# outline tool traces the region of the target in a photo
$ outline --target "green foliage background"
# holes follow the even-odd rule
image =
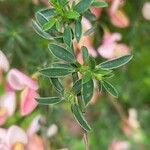
[[[150,147],[149,138],[150,140],[150,35],[150,21],[146,21],[142,16],[141,10],[143,5],[146,0],[134,0],[132,1],[127,1],[124,9],[130,19],[130,27],[123,29],[119,29],[111,25],[106,15],[102,15],[102,22],[113,32],[120,32],[123,37],[123,42],[130,46],[134,55],[134,59],[128,64],[128,69],[116,70],[116,77],[112,81],[117,87],[120,94],[118,101],[127,115],[127,113],[129,108],[135,108],[138,112],[138,119],[141,125],[142,139],[142,143],[144,150],[148,150]],[[42,4],[35,6],[31,0],[4,0],[0,2],[0,48],[8,57],[10,61],[11,67],[15,67],[25,71],[29,74],[35,73],[40,67],[47,66],[52,62],[53,59],[48,50],[47,46],[48,42],[39,37],[33,30],[31,25],[31,21],[36,11],[44,7]],[[137,143],[131,138],[125,136],[120,129],[120,117],[110,102],[105,94],[102,95],[96,103],[88,108],[89,113],[88,114],[93,130],[89,135],[89,139],[92,150],[103,150],[107,149],[108,145],[113,139],[120,140],[129,140],[132,146],[131,150],[142,150],[139,143]],[[71,116],[68,116],[69,109],[66,105],[62,105],[62,107],[57,106],[50,109],[49,116],[49,121],[47,125],[55,122],[60,127],[59,132],[54,138],[50,140],[53,148],[56,149],[63,147],[67,147],[72,150],[84,149],[80,134],[75,135],[66,128],[68,128],[65,124],[65,116],[72,120]],[[42,112],[44,111],[41,106],[28,118],[21,118],[21,122],[17,120],[15,115],[13,120],[9,120],[7,124],[16,123],[21,126],[26,127],[31,117],[32,119],[39,110]],[[40,93],[46,96],[52,94],[54,91],[50,85],[45,81],[46,79],[42,77],[40,83]],[[97,29],[96,33],[99,33],[99,37],[101,38],[102,32]],[[103,58],[98,58],[99,62]]]

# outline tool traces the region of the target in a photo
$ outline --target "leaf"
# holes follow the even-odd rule
[[[92,70],[95,69],[96,63],[95,64],[95,59],[91,56],[89,56],[88,64],[90,69]]]
[[[49,44],[49,49],[52,53],[52,54],[58,58],[70,63],[74,63],[75,61],[75,59],[73,55],[67,50],[62,47],[55,44]]]
[[[90,80],[84,84],[82,84],[82,96],[85,106],[87,106],[91,99],[93,95],[94,85],[92,78],[91,80]]]
[[[81,80],[77,80],[74,84],[72,88],[73,93],[76,95],[80,93],[81,91],[81,86],[82,80],[80,79]]]
[[[86,64],[89,58],[89,56],[87,48],[84,46],[81,48],[83,60],[83,62]]]
[[[72,32],[69,26],[67,26],[69,25],[65,26],[63,37],[63,40],[65,44],[69,47],[71,47],[72,43]]]
[[[38,103],[43,105],[56,104],[61,102],[63,100],[58,97],[39,97],[41,98],[36,98],[36,99]]]
[[[133,57],[133,55],[124,55],[126,56],[119,57],[119,58],[107,61],[104,62],[98,65],[97,68],[108,69],[114,69],[122,66],[129,62]]]
[[[92,21],[96,21],[97,19],[97,17],[89,10],[84,13],[84,17],[88,19],[88,20],[92,22]]]
[[[90,127],[85,119],[79,109],[77,105],[78,104],[72,104],[71,107],[72,113],[73,113],[75,118],[79,124],[84,130],[89,131],[91,130],[91,127]]]
[[[92,4],[93,7],[101,8],[108,7],[108,4],[104,1],[100,1],[100,2],[95,0]]]
[[[90,71],[86,71],[82,78],[82,84],[85,84],[86,83],[91,79],[92,75]]]
[[[74,72],[74,70],[72,70],[65,68],[46,68],[39,71],[39,72],[44,75],[44,76],[57,78],[58,77],[63,77]]]
[[[79,42],[82,34],[82,26],[81,21],[77,20],[75,22],[75,30],[74,28],[75,32],[74,30],[75,34],[74,32],[77,42]]]
[[[42,27],[48,20],[49,22],[50,18],[54,17],[56,15],[53,8],[49,8],[51,9],[43,9],[37,12],[35,15],[37,21]]]
[[[85,11],[89,9],[93,0],[80,0],[80,1],[74,8],[74,10],[78,12],[80,14],[84,13]]]
[[[51,65],[55,68],[64,68],[72,70],[76,68],[69,64],[56,63],[55,63]]]
[[[50,78],[51,82],[57,91],[61,93],[65,90],[64,89],[58,78]]]
[[[101,82],[99,80],[98,82],[98,86],[99,92],[102,92],[103,87]]]
[[[44,38],[50,40],[54,38],[49,34],[42,30],[42,28],[38,25],[36,21],[32,20],[32,26],[36,33],[40,36]]]
[[[46,31],[52,28],[55,24],[57,20],[54,18],[51,19],[43,25],[43,30]]]
[[[86,31],[85,31],[83,35],[86,36],[91,34],[94,33],[95,29],[95,25],[94,27],[92,27]]]
[[[118,98],[118,93],[114,86],[110,83],[106,81],[102,80],[104,81],[101,82],[106,91],[111,95],[116,98]]]
[[[65,11],[64,15],[66,18],[71,19],[78,19],[80,16],[81,15],[77,12],[73,10],[70,10],[66,12]]]

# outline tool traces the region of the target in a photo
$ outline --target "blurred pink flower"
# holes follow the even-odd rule
[[[4,124],[8,117],[12,116],[14,114],[16,106],[16,97],[15,92],[6,92],[5,94],[0,97],[0,125]]]
[[[7,80],[10,86],[15,90],[22,90],[26,87],[28,87],[32,89],[36,90],[38,89],[38,85],[37,82],[32,79],[23,73],[16,69],[12,69],[8,72],[7,79]]]
[[[35,133],[33,133],[29,135],[21,128],[15,125],[10,126],[7,130],[2,128],[0,128],[0,146],[1,150],[44,150],[44,143],[41,137],[39,136]]]
[[[112,33],[112,34],[107,31],[105,31],[104,36],[102,42],[102,44],[98,49],[99,54],[103,57],[109,59],[115,58],[129,53],[129,47],[128,49],[127,45],[118,43],[117,42],[121,40],[122,37],[121,36],[119,33]]]
[[[150,20],[150,1],[149,3],[148,1],[144,3],[142,10],[143,17],[147,20]]]
[[[129,150],[129,143],[126,141],[119,141],[113,140],[111,144],[109,146],[108,150]]]
[[[122,4],[121,0],[110,0],[112,1],[107,1],[111,3],[110,5],[111,6],[107,8],[107,12],[111,23],[115,26],[119,28],[124,28],[129,26],[129,19],[126,14],[125,14],[123,10],[120,9],[121,4]],[[95,14],[96,17],[100,17],[101,13],[103,9],[98,8],[94,7],[91,10],[92,13]]]
[[[21,96],[19,97],[21,98],[20,101],[20,111],[22,116],[28,115],[29,114],[36,108],[37,104],[36,100],[35,99],[37,96],[38,98],[38,93],[34,90],[30,88],[26,87],[28,88],[26,88],[21,92]]]
[[[0,73],[2,71],[7,72],[9,69],[9,62],[7,58],[4,53],[0,50]]]

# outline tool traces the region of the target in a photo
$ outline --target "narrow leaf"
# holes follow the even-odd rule
[[[86,64],[89,58],[89,56],[87,48],[84,46],[81,48],[83,60],[83,62]]]
[[[101,2],[97,1],[94,1],[92,4],[93,7],[101,8],[108,7],[108,4],[104,1],[99,1]]]
[[[71,47],[72,43],[72,32],[69,26],[67,26],[69,25],[65,26],[63,37],[64,43],[69,47]]]
[[[91,80],[90,80],[84,84],[82,84],[82,97],[85,104],[85,106],[87,106],[91,99],[93,95],[94,85],[92,78]]]
[[[86,71],[82,78],[82,84],[85,84],[86,83],[91,79],[92,75],[90,71]]]
[[[44,38],[49,40],[53,39],[51,35],[42,30],[42,28],[38,25],[36,21],[32,20],[32,26],[36,33],[40,36]]]
[[[82,80],[80,79],[81,80],[77,80],[74,84],[72,88],[73,93],[76,95],[80,93],[81,91],[81,86]]]
[[[75,9],[79,14],[83,13],[90,8],[91,4],[93,0],[80,0],[80,2],[74,7],[74,11]]]
[[[120,57],[116,59],[110,60],[102,63],[97,66],[97,68],[108,69],[114,69],[122,66],[129,62],[133,57],[133,55],[126,55],[121,57]]]
[[[55,63],[51,65],[55,68],[64,68],[72,70],[76,68],[69,64],[57,63]]]
[[[75,22],[75,30],[74,28],[75,32],[74,30],[76,39],[79,43],[82,33],[82,26],[81,21],[77,20]]]
[[[46,31],[50,29],[55,25],[56,21],[56,20],[57,19],[53,18],[51,19],[43,25],[43,30]]]
[[[50,78],[51,82],[57,91],[61,93],[65,90],[64,89],[58,78]]]
[[[64,15],[66,18],[71,19],[77,19],[81,16],[80,15],[78,12],[71,10],[66,12],[65,11]]]
[[[39,97],[41,98],[36,98],[36,99],[38,103],[43,105],[56,104],[61,102],[63,100],[58,97]]]
[[[116,98],[118,97],[118,93],[114,86],[110,83],[107,81],[103,81],[101,82],[106,91],[111,95]]]
[[[84,130],[89,131],[91,130],[91,127],[90,127],[85,119],[79,109],[77,105],[78,104],[72,104],[71,107],[72,113],[73,113],[75,118],[79,124]]]
[[[96,64],[95,59],[91,56],[89,56],[88,64],[90,69],[92,70],[95,69]]]
[[[75,59],[73,55],[67,50],[62,47],[55,44],[49,44],[49,49],[52,53],[52,54],[58,58],[70,63],[74,63],[75,61]]]
[[[39,72],[44,75],[48,77],[52,77],[57,78],[58,77],[62,77],[66,75],[70,74],[74,72],[74,70],[72,70],[65,68],[46,68],[39,71]]]

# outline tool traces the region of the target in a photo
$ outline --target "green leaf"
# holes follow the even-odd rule
[[[86,83],[91,79],[92,75],[90,71],[86,71],[82,78],[82,84],[85,84]]]
[[[88,64],[90,69],[92,70],[95,69],[96,63],[95,64],[95,59],[91,56],[89,56]]]
[[[74,70],[72,70],[65,68],[46,68],[39,71],[42,75],[49,77],[58,78],[56,77],[61,77],[65,76],[74,72]]]
[[[87,106],[91,99],[93,95],[94,88],[94,84],[92,79],[90,80],[84,84],[82,84],[82,96],[85,106]]]
[[[76,33],[74,33],[77,41],[79,42],[82,34],[82,26],[81,21],[77,20],[75,22],[75,27],[74,32]]]
[[[56,104],[61,102],[63,100],[58,97],[39,97],[41,98],[36,98],[37,102],[42,105]]]
[[[81,80],[77,80],[74,84],[72,88],[73,93],[76,95],[80,93],[81,91],[81,86],[82,80],[80,79]]]
[[[46,31],[52,28],[55,24],[57,20],[55,18],[51,18],[50,20],[43,25],[43,30]]]
[[[58,78],[50,78],[51,82],[57,91],[61,93],[65,90],[64,89]]]
[[[64,43],[69,47],[71,47],[72,43],[72,32],[69,26],[67,26],[69,25],[65,26],[63,37]]]
[[[85,31],[83,35],[86,36],[91,34],[94,33],[95,29],[95,25],[94,27],[92,27],[86,31]]]
[[[73,113],[75,118],[79,124],[84,130],[89,131],[91,130],[91,127],[90,127],[85,119],[79,109],[77,105],[78,104],[72,104],[71,107],[72,113]]]
[[[103,81],[101,82],[106,91],[111,95],[116,98],[118,98],[118,93],[114,86],[110,83],[106,81]]]
[[[76,68],[69,64],[56,63],[55,63],[51,65],[55,68],[64,68],[72,70]]]
[[[93,0],[80,0],[80,1],[74,8],[74,10],[78,12],[79,14],[83,13],[90,8],[92,1]]]
[[[95,0],[92,4],[93,7],[104,8],[104,7],[108,7],[108,4],[104,1],[97,1]]]
[[[133,55],[126,55],[121,57],[120,57],[116,59],[110,60],[102,63],[97,66],[97,68],[108,69],[114,69],[122,66],[129,62],[133,57]]]
[[[81,48],[82,54],[83,62],[86,64],[89,58],[89,56],[87,48],[84,46]]]
[[[58,58],[70,63],[74,63],[75,61],[75,59],[73,55],[67,50],[62,47],[55,44],[49,44],[49,49],[53,55],[57,57]]]
[[[50,18],[54,17],[56,15],[53,8],[49,8],[51,9],[43,9],[37,12],[35,15],[37,21],[42,27],[48,20],[49,22]]]
[[[70,10],[66,12],[65,11],[64,15],[66,18],[71,19],[78,19],[80,16],[81,15],[77,12],[73,10]]]
[[[97,19],[97,17],[89,10],[84,13],[84,17],[88,19],[88,20],[92,22],[92,21],[96,21]]]
[[[50,40],[54,38],[49,34],[42,30],[42,28],[38,25],[36,21],[32,20],[32,26],[36,33],[40,36],[44,38]]]

